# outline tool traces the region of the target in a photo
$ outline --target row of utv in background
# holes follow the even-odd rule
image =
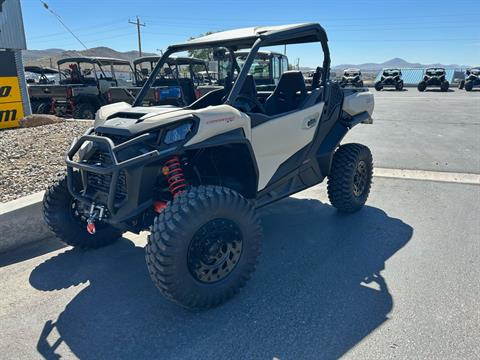
[[[100,107],[111,103],[124,102],[132,104],[159,60],[159,56],[147,56],[134,60],[132,64],[128,60],[99,57],[77,57],[58,60],[58,69],[44,68],[36,66],[25,67],[26,72],[35,74],[35,78],[29,78],[28,90],[33,113],[48,114],[84,119],[94,119],[97,111]],[[225,67],[228,55],[220,51],[213,56],[217,66],[217,71],[209,71],[208,62],[194,57],[170,57],[157,76],[143,101],[144,106],[171,105],[176,106],[187,106],[209,92],[222,87],[224,79],[218,75]],[[288,70],[288,60],[285,55],[269,51],[259,51],[257,55],[257,65],[252,71],[260,90],[268,91],[274,88],[281,74]],[[237,63],[243,64],[248,53],[238,50],[235,54]],[[277,71],[272,70],[275,63]]]
[[[431,87],[437,87],[444,92],[448,91],[450,84],[446,78],[446,70],[443,68],[428,68],[424,71],[423,78],[417,85],[417,89],[422,92]],[[379,80],[375,82],[374,88],[378,91],[380,91],[387,87],[392,88],[398,91],[402,91],[404,87],[404,82],[402,78],[402,71],[398,68],[388,68],[382,70]],[[461,80],[458,87],[467,91],[471,91],[476,87],[480,87],[480,67],[466,69],[465,78]],[[364,86],[360,69],[349,68],[344,70],[344,73],[340,82],[340,86],[345,87],[362,87]]]
[[[58,69],[30,66],[25,67],[26,72],[35,74],[35,78],[30,77],[27,81],[32,113],[57,115],[85,119],[94,119],[96,111],[102,106],[110,103],[123,102],[132,103],[140,91],[159,59],[159,56],[148,56],[134,60],[132,64],[128,60],[99,57],[77,57],[58,60]],[[225,54],[214,54],[218,71],[209,71],[209,63],[201,59],[190,57],[172,57],[157,77],[144,100],[144,106],[172,105],[177,106],[187,106],[200,97],[222,86],[222,80],[219,74],[224,66]],[[280,74],[288,70],[288,59],[285,55],[268,51],[262,51],[257,55],[258,65],[253,74],[258,85],[267,91],[274,87]],[[442,91],[447,91],[450,85],[446,78],[446,70],[442,68],[429,68],[424,71],[423,79],[416,85],[420,92],[432,87],[437,87]],[[404,87],[401,68],[388,68],[383,70],[379,79],[374,86],[378,92],[387,87],[401,92]],[[339,82],[340,87],[365,87],[360,69],[349,68],[345,70]],[[460,81],[459,88],[468,91],[480,86],[480,66],[466,70],[465,79]],[[239,63],[245,60],[246,52],[237,52],[236,56]],[[312,71],[311,78],[307,76],[305,80],[308,86],[316,74]],[[131,79],[122,79],[121,74],[134,74]],[[280,64],[280,71],[273,70],[273,64]]]

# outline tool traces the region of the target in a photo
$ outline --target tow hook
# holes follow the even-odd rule
[[[94,235],[96,232],[95,220],[101,221],[104,215],[104,207],[95,205],[95,203],[92,203],[91,208],[90,206],[89,216],[87,220],[87,225],[86,229],[89,234]]]

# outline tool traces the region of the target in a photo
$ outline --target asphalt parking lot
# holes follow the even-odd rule
[[[346,142],[361,142],[371,147],[376,166],[385,169],[418,169],[416,179],[375,177],[367,208],[351,216],[339,216],[327,202],[324,184],[265,208],[261,212],[265,235],[262,255],[257,271],[238,297],[217,309],[195,313],[184,310],[163,299],[149,278],[144,261],[145,236],[129,235],[111,247],[83,252],[62,246],[54,239],[0,256],[0,358],[34,359],[77,358],[84,359],[119,358],[196,359],[384,359],[475,359],[480,352],[480,221],[480,186],[459,182],[435,182],[422,179],[422,171],[480,174],[480,92],[417,92],[415,88],[400,93],[387,91],[376,94],[374,124],[356,127],[346,138]]]

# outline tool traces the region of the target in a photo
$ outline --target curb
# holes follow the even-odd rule
[[[46,239],[54,236],[45,223],[42,213],[42,202],[44,191],[20,198],[6,203],[0,204],[0,253],[14,249],[22,245]]]

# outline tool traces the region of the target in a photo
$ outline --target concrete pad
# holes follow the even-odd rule
[[[188,312],[165,300],[151,282],[145,264],[144,255],[145,235],[131,236],[109,247],[93,251],[79,251],[66,248],[32,258],[16,255],[21,261],[0,268],[0,331],[2,335],[0,353],[11,358],[107,358],[210,359],[214,358],[283,359],[388,359],[392,358],[473,359],[479,352],[480,268],[477,261],[480,256],[479,187],[474,185],[376,178],[367,207],[353,215],[341,216],[325,200],[325,187],[319,186],[265,208],[261,213],[265,236],[262,255],[256,272],[237,298],[218,308],[204,312]],[[16,254],[5,254],[0,257],[1,263]]]

